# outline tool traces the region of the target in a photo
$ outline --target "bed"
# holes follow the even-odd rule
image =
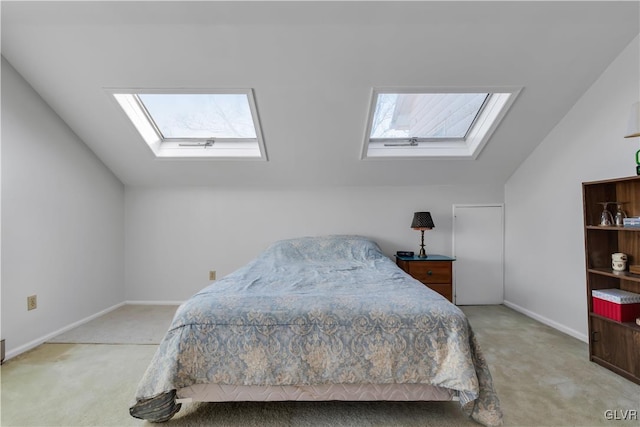
[[[207,401],[330,400],[457,400],[472,419],[486,426],[502,425],[502,414],[489,369],[466,317],[457,307],[405,273],[383,254],[375,241],[359,236],[322,236],[277,241],[245,266],[208,286],[178,307],[171,325],[140,382],[130,412],[132,416],[154,422],[166,422],[180,409],[182,400]]]

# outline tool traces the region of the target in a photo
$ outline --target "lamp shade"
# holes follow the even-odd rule
[[[632,105],[631,110],[629,117],[627,130],[625,138],[640,137],[640,102],[637,102]]]
[[[434,227],[434,224],[430,212],[415,212],[413,218],[411,225],[411,228],[416,229],[430,229]]]

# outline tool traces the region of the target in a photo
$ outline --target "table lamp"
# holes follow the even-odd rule
[[[411,225],[412,229],[421,231],[421,248],[418,257],[421,258],[428,258],[424,248],[424,231],[434,228],[434,224],[430,212],[415,212],[413,218]]]

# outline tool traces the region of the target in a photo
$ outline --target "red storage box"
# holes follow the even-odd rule
[[[620,322],[634,322],[637,317],[640,317],[640,294],[617,289],[603,289],[601,290],[592,290],[593,304],[593,309],[594,313]]]

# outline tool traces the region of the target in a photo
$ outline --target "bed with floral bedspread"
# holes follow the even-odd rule
[[[484,425],[501,425],[502,414],[489,370],[467,319],[461,310],[402,271],[370,239],[357,236],[324,236],[277,241],[245,266],[205,288],[181,305],[138,387],[134,405],[129,409],[132,416],[158,423],[170,419],[181,407],[176,401],[176,391],[198,384],[214,384],[244,386],[301,386],[335,384],[351,385],[360,384],[428,384],[452,390],[464,410],[475,420]]]

